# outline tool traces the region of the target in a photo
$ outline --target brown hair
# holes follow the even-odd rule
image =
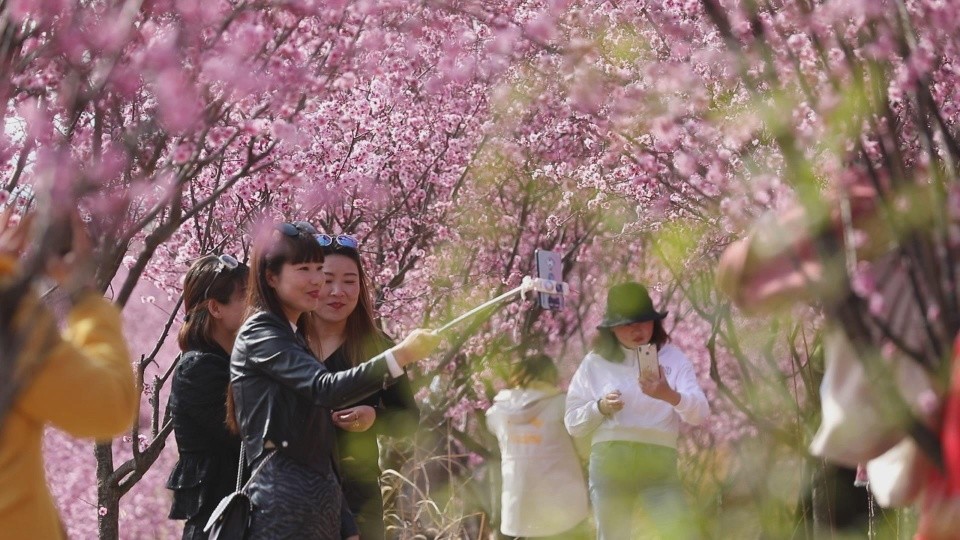
[[[207,300],[214,300],[227,305],[237,289],[242,289],[249,273],[248,267],[242,264],[232,269],[224,267],[219,261],[217,255],[207,255],[195,261],[188,270],[184,279],[183,296],[184,302],[185,320],[178,333],[178,344],[182,352],[193,350],[214,350],[220,348],[211,337],[212,318],[209,313]]]
[[[619,341],[616,337],[611,328],[598,328],[598,332],[591,344],[591,350],[605,359],[614,362],[624,362],[624,357],[623,350]],[[657,319],[653,321],[654,325],[650,343],[653,343],[658,351],[668,342],[670,341],[670,337],[664,328],[662,320]]]
[[[373,301],[369,279],[365,271],[358,251],[338,244],[332,244],[322,248],[324,255],[342,255],[353,261],[357,267],[359,278],[359,292],[357,305],[349,315],[346,321],[343,349],[349,365],[355,367],[375,356],[390,346],[389,342],[376,325],[374,317]],[[311,337],[317,337],[317,332],[311,332]],[[314,346],[313,339],[310,346]]]
[[[556,366],[550,357],[544,354],[538,354],[523,359],[514,365],[508,383],[512,387],[526,388],[530,383],[538,381],[555,384],[558,377],[558,371]]]

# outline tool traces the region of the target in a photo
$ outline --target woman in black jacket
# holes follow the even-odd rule
[[[229,381],[229,356],[245,313],[245,290],[248,268],[229,255],[209,255],[197,260],[187,272],[184,283],[185,321],[177,338],[182,352],[173,376],[171,393],[168,404],[180,457],[167,482],[167,487],[175,492],[169,518],[186,520],[183,532],[183,539],[206,538],[202,530],[211,513],[222,498],[234,490],[238,466],[240,438],[228,432],[226,425],[226,394]]]
[[[397,383],[362,400],[357,407],[335,412],[333,419],[338,428],[337,435],[344,494],[357,522],[362,540],[383,540],[385,536],[383,501],[379,483],[380,475],[377,435],[400,437],[414,433],[419,423],[419,412],[408,377],[400,377]],[[389,348],[392,344],[376,327],[369,284],[360,258],[358,241],[350,236],[319,235],[318,239],[323,247],[326,282],[325,292],[311,322],[313,332],[309,343],[328,369],[335,373],[357,366],[372,356]],[[353,414],[360,419],[351,421]]]
[[[438,335],[417,329],[399,344],[357,367],[333,374],[311,352],[305,341],[310,312],[316,310],[326,282],[322,267],[323,253],[314,227],[307,222],[281,223],[254,241],[248,299],[251,314],[240,329],[231,360],[231,380],[232,396],[248,464],[256,473],[247,490],[255,507],[250,532],[251,539],[270,538],[336,539],[353,537],[358,533],[345,504],[336,473],[335,430],[330,411],[347,407],[396,382],[406,365],[426,357],[439,343]],[[342,419],[354,423],[357,417]]]

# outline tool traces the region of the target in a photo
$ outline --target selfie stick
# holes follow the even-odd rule
[[[566,283],[538,278],[533,278],[529,276],[525,276],[520,286],[513,289],[468,311],[439,328],[436,332],[443,332],[465,320],[490,307],[510,298],[517,293],[523,296],[526,292],[533,291],[554,294],[563,295],[569,292],[569,287]]]

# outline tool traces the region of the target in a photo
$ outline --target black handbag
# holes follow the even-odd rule
[[[244,465],[244,450],[241,442],[240,457],[236,487],[236,491],[223,498],[214,510],[203,530],[209,540],[246,540],[253,512],[253,503],[245,492],[248,485],[260,470],[273,456],[275,452],[263,459],[246,483],[241,487]]]

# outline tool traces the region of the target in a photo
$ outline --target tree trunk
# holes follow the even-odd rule
[[[98,511],[98,535],[100,540],[119,540],[119,505],[120,493],[113,479],[114,467],[111,443],[96,443],[95,452],[97,463]]]

